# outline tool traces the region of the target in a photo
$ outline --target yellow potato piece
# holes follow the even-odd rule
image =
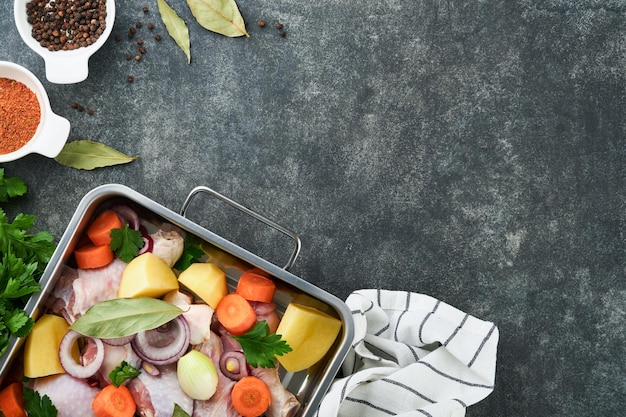
[[[193,263],[178,276],[178,281],[187,288],[194,293],[210,306],[215,309],[223,297],[228,294],[228,289],[226,275],[218,266],[212,263]]]
[[[281,356],[277,356],[278,361],[288,372],[297,372],[309,368],[323,358],[334,342],[341,328],[341,321],[312,307],[291,303],[287,307],[276,332],[288,343],[292,351]]]
[[[64,318],[50,314],[45,314],[37,320],[25,342],[24,353],[24,375],[29,378],[36,378],[65,372],[59,360],[59,347],[61,340],[68,330],[69,325]],[[78,346],[76,343],[72,349],[72,353],[75,358],[78,358]]]
[[[150,252],[146,252],[133,259],[126,267],[123,274],[118,293],[118,298],[131,298],[144,296],[149,297],[158,298],[170,291],[178,289],[178,281],[174,272],[165,261]]]

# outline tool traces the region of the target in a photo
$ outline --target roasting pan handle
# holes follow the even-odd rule
[[[301,241],[298,235],[294,232],[257,213],[227,197],[206,186],[198,186],[191,190],[181,208],[180,213],[183,217],[186,217],[186,213],[189,206],[194,197],[199,193],[206,193],[239,210],[275,229],[290,237],[294,242],[294,248],[288,262],[283,268],[283,269],[287,270],[292,267],[299,254],[301,247]]]

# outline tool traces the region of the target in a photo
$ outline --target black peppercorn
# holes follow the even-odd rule
[[[134,81],[134,77],[132,76],[128,76],[127,78],[127,82],[132,83]]]
[[[150,10],[149,9],[147,6],[143,6],[142,9],[143,12],[146,13]]]
[[[154,28],[154,24],[152,22],[148,22],[147,24],[147,28],[150,30],[152,30]]]
[[[142,23],[139,21],[138,20],[135,24],[136,29],[137,28],[141,28],[142,27]]]
[[[257,24],[260,27],[264,27],[265,25],[265,21],[263,20],[259,20],[258,19]]]
[[[279,30],[283,29],[283,24],[281,22],[278,22],[275,24],[275,28]]]
[[[160,41],[161,40],[161,36],[157,34],[158,35],[154,35],[156,36],[154,37],[156,41]]]

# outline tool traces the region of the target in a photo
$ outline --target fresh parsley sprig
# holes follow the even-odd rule
[[[127,263],[137,256],[144,243],[142,236],[140,232],[129,227],[128,223],[126,223],[122,228],[112,229],[110,234],[111,238],[110,247],[118,258]]]
[[[121,364],[112,370],[109,375],[109,378],[114,386],[119,387],[123,383],[128,380],[136,377],[140,375],[141,371],[129,364],[125,361],[122,361]]]
[[[242,336],[233,336],[234,339],[239,342],[243,350],[247,363],[253,367],[274,368],[276,359],[275,356],[280,356],[293,350],[284,339],[283,341],[280,335],[276,334],[270,334],[269,327],[266,321],[261,321],[252,326],[254,327]]]
[[[34,322],[23,310],[28,297],[40,289],[38,282],[56,247],[52,235],[48,232],[31,233],[36,217],[35,215],[18,214],[11,223],[4,210],[0,207],[0,355],[6,351],[11,336],[20,337],[26,336],[32,328]],[[5,203],[16,197],[23,196],[27,190],[26,184],[18,177],[6,177],[4,169],[0,168],[0,203]]]
[[[25,410],[29,417],[57,417],[58,411],[52,402],[50,398],[46,395],[41,396],[38,392],[26,387],[24,387],[23,391],[25,403]]]

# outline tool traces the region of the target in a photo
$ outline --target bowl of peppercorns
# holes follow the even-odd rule
[[[61,151],[67,141],[70,130],[70,122],[52,111],[47,93],[38,78],[31,72],[24,67],[8,61],[0,61],[0,163],[13,161],[32,153],[37,153],[50,158],[56,157]]]
[[[60,84],[68,84],[80,82],[86,79],[89,71],[88,64],[89,58],[105,44],[112,30],[115,18],[115,0],[15,0],[14,7],[14,13],[16,25],[23,40],[29,47],[43,58],[45,63],[46,77],[50,82]]]

